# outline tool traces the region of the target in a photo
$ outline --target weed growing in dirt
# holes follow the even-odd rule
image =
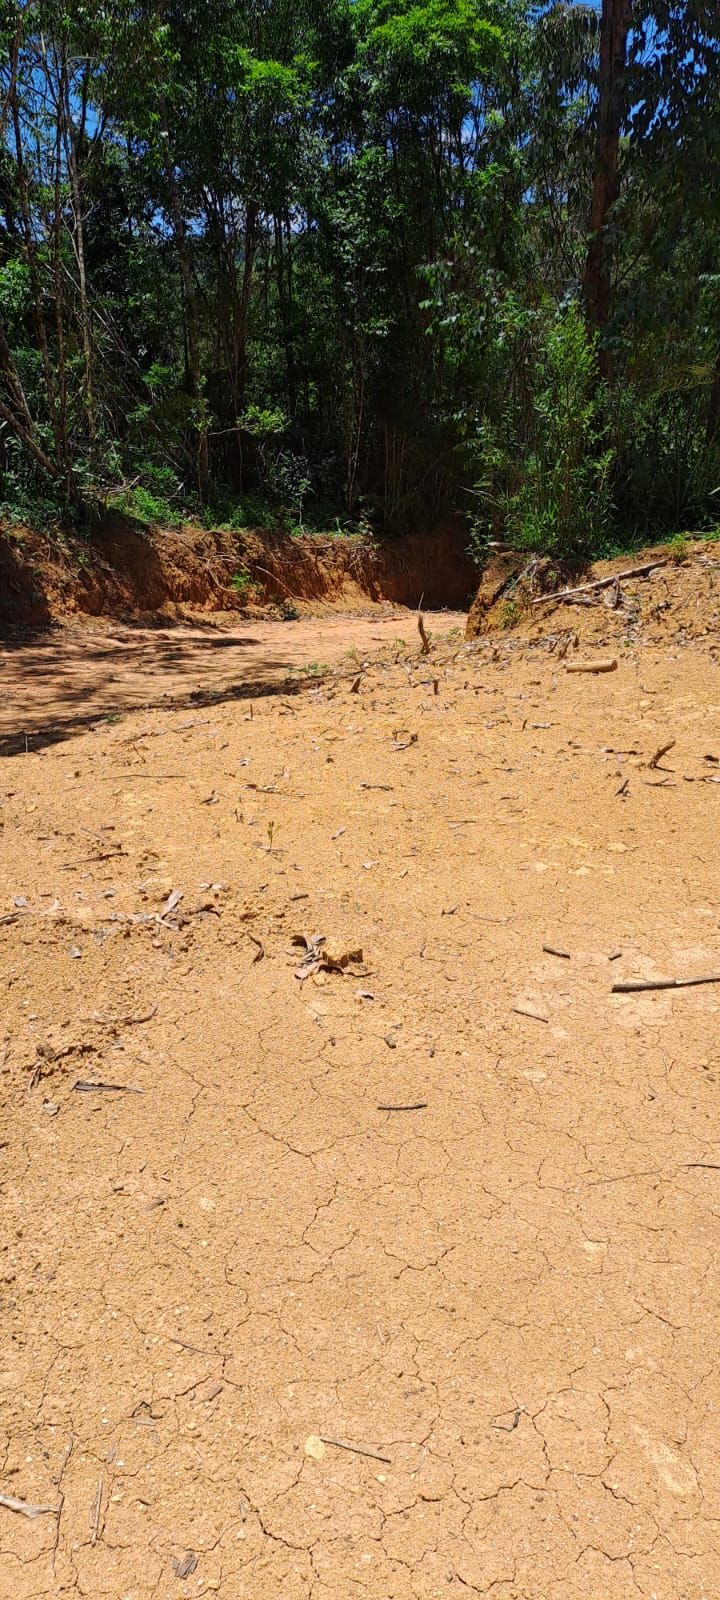
[[[499,622],[502,629],[508,630],[516,626],[520,619],[521,613],[521,609],[519,603],[514,600],[506,600],[503,605],[500,614]]]
[[[677,565],[683,564],[687,558],[689,553],[689,543],[687,537],[681,533],[677,533],[668,541],[668,548],[672,562]]]
[[[237,595],[242,598],[247,598],[253,589],[254,585],[251,572],[245,567],[241,567],[234,573],[230,579],[229,584],[230,589]]]

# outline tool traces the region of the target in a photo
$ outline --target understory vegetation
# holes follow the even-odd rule
[[[479,558],[493,541],[571,561],[644,538],[713,526],[720,508],[720,22],[711,0],[604,0],[598,5],[490,0],[114,0],[95,5],[54,0],[0,0],[0,514],[36,522],[113,506],[141,523],[174,525],[189,515],[219,524],[386,533],[463,517]]]

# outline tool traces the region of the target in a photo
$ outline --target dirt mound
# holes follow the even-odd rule
[[[152,617],[180,618],[204,612],[256,613],[285,604],[300,611],[367,608],[368,602],[417,606],[422,596],[429,608],[464,608],[476,583],[476,571],[465,550],[463,531],[447,529],[376,545],[353,537],[291,536],[260,531],[207,530],[186,526],[176,530],[144,530],[117,514],[98,523],[86,537],[71,530],[53,537],[17,526],[0,531],[0,622],[33,627],[79,614],[148,620]]]
[[[470,638],[505,630],[536,640],[569,637],[594,648],[613,643],[624,647],[638,639],[659,643],[671,637],[676,643],[717,633],[720,620],[720,542],[704,540],[689,541],[678,561],[667,546],[651,547],[635,554],[598,562],[560,592],[549,592],[549,582],[558,587],[546,563],[534,563],[529,570],[514,556],[496,557],[488,567],[469,615],[466,636]]]

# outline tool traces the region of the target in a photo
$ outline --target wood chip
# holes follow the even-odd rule
[[[174,1562],[174,1568],[175,1576],[180,1579],[184,1579],[192,1575],[196,1570],[198,1566],[198,1557],[194,1552],[188,1551],[184,1556]]]

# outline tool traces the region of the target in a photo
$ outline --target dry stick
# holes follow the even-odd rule
[[[46,1514],[59,1516],[60,1506],[38,1505],[29,1503],[4,1494],[0,1494],[0,1506],[31,1519]]]
[[[379,1453],[363,1447],[347,1442],[325,1436],[320,1436],[321,1442],[326,1445],[338,1448],[370,1458],[388,1464],[393,1464],[391,1459]]]
[[[569,597],[606,587],[616,583],[620,583],[630,578],[646,576],[653,570],[668,565],[667,559],[653,561],[591,582],[577,587],[571,588],[535,598],[530,602],[534,606],[562,601]]]
[[[567,960],[571,960],[570,953],[543,943],[542,948],[543,952],[556,957]]]
[[[519,1006],[512,1007],[514,1013],[548,1024],[549,1019],[541,1014],[531,1009]]]
[[[425,628],[423,615],[418,608],[418,629],[421,639],[421,655],[425,656],[430,654],[430,642]]]
[[[580,662],[573,662],[566,664],[566,673],[608,673],[616,670],[618,665],[616,657],[594,661]]]
[[[427,1108],[428,1102],[417,1102],[406,1104],[380,1104],[376,1107],[379,1111],[390,1112],[409,1112]]]
[[[637,981],[620,982],[613,985],[611,992],[620,994],[638,992],[664,990],[709,984],[720,983],[720,975],[711,975],[681,979],[673,978],[665,980]]]
[[[649,769],[655,769],[662,758],[665,755],[675,746],[676,742],[675,738],[673,738],[657,749],[655,753],[647,764]]]
[[[91,1544],[95,1545],[99,1536],[100,1520],[102,1504],[103,1486],[103,1478],[101,1477],[98,1481],[95,1500],[91,1520]]]

